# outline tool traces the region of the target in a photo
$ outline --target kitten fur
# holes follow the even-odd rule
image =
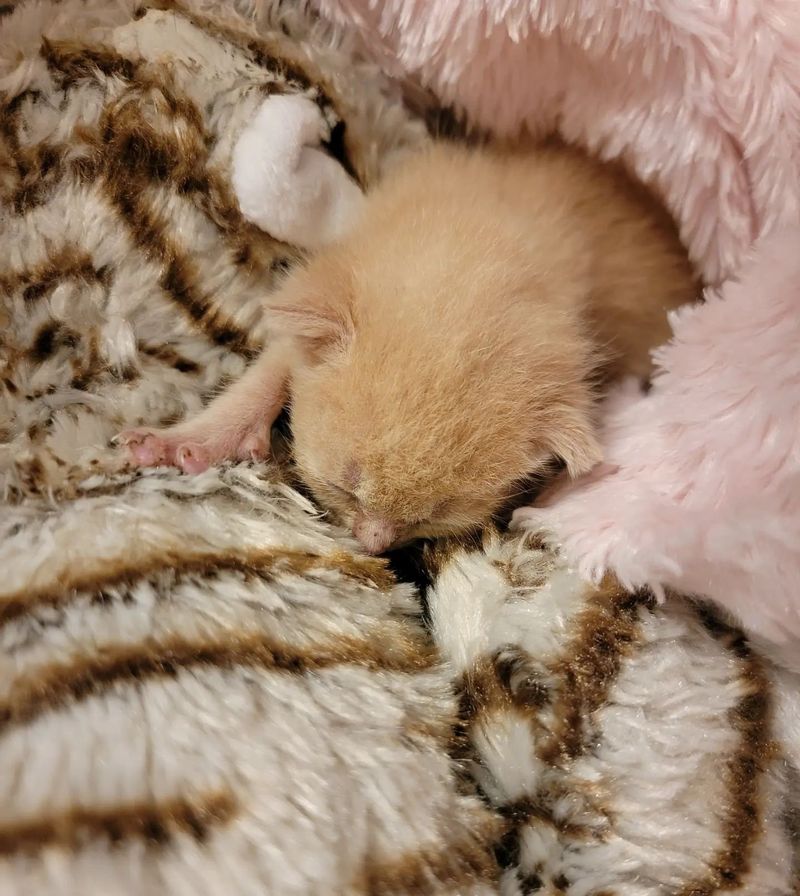
[[[593,416],[597,383],[632,374],[644,378],[650,370],[650,349],[670,337],[666,312],[696,297],[696,282],[672,223],[654,201],[617,171],[560,145],[516,151],[467,148],[441,142],[407,160],[370,194],[350,235],[320,252],[268,300],[268,320],[276,338],[242,378],[194,419],[167,430],[135,429],[120,435],[139,464],[174,463],[191,473],[228,458],[262,457],[268,453],[270,426],[284,404],[290,403],[296,464],[320,502],[351,528],[366,550],[375,553],[414,538],[463,532],[488,521],[526,479],[559,457],[572,477],[588,471],[601,460]]]

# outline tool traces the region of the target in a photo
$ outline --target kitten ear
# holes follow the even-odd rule
[[[344,341],[351,329],[346,315],[342,314],[338,308],[318,303],[302,303],[296,304],[268,304],[269,327],[277,333],[312,343],[323,344]]]
[[[324,287],[317,277],[311,277],[307,271],[301,271],[290,279],[278,293],[266,302],[267,323],[270,329],[277,334],[293,338],[310,349],[317,350],[337,344],[347,344],[353,333],[352,307],[348,291],[332,277]]]
[[[545,440],[548,451],[562,459],[571,478],[575,478],[592,470],[604,457],[590,415],[576,408],[571,408],[559,414],[554,421],[553,425]]]

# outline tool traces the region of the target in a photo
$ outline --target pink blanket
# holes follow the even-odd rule
[[[584,574],[597,578],[610,568],[629,586],[670,587],[710,597],[733,611],[755,636],[783,643],[787,663],[800,670],[800,229],[800,137],[800,2],[796,0],[739,0],[735,2],[534,0],[316,0],[324,16],[360,30],[365,46],[393,74],[416,74],[444,100],[463,108],[473,122],[505,135],[525,126],[536,134],[552,130],[606,158],[620,157],[659,193],[679,223],[683,239],[710,288],[705,305],[686,310],[674,320],[675,338],[660,350],[654,388],[646,399],[625,388],[609,399],[605,417],[605,473],[577,484],[548,508],[524,514],[532,525],[546,524]]]

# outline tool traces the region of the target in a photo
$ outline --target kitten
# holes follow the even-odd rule
[[[559,457],[572,477],[588,471],[601,459],[592,418],[597,384],[631,374],[645,378],[650,369],[650,349],[670,337],[666,311],[695,298],[696,285],[688,259],[666,214],[618,172],[565,147],[545,146],[523,152],[468,148],[441,143],[409,159],[370,194],[350,235],[322,251],[267,301],[267,316],[274,335],[266,351],[237,382],[195,418],[164,430],[139,429],[120,434],[137,463],[174,464],[192,473],[223,460],[267,456],[271,424],[285,403],[290,403],[296,465],[318,499],[348,524],[367,552],[377,553],[417,537],[459,533],[488,521],[525,479]]]

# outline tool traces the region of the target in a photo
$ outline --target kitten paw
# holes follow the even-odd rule
[[[134,428],[122,432],[115,437],[114,442],[126,447],[131,460],[136,464],[143,467],[174,466],[191,473],[201,472],[209,466],[201,445],[180,438],[176,435],[170,436],[167,431],[145,428]]]
[[[255,461],[269,458],[270,453],[269,434],[265,431],[256,431],[254,430],[246,435],[240,442],[237,454],[238,459]]]
[[[214,438],[198,438],[180,430],[160,430],[148,428],[136,428],[123,431],[113,441],[126,447],[132,461],[140,467],[173,466],[188,474],[202,473],[211,466],[227,460],[264,460],[270,456],[269,434],[264,426],[235,437],[221,436]]]

